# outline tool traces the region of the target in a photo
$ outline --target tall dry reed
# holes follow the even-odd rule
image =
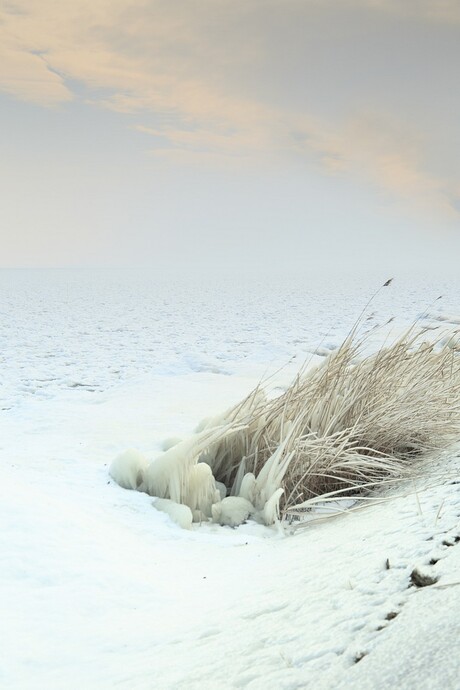
[[[240,430],[216,442],[200,458],[209,463],[216,479],[232,487],[232,494],[239,495],[243,476],[249,472],[259,478],[267,463],[271,461],[268,495],[278,484],[284,491],[281,503],[283,513],[307,506],[309,501],[319,495],[358,495],[386,479],[400,479],[413,473],[418,459],[460,437],[460,356],[448,347],[440,347],[441,338],[431,343],[423,341],[424,333],[413,328],[395,342],[372,355],[360,357],[364,342],[356,339],[354,333],[320,365],[298,376],[285,393],[274,400],[268,400],[259,388],[226,415],[225,422],[239,426]],[[276,463],[271,460],[276,452]]]

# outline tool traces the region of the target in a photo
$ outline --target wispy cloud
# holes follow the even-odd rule
[[[71,91],[67,88],[63,79],[56,71],[52,69],[43,55],[33,49],[25,49],[21,41],[10,37],[4,37],[0,43],[0,85],[2,89],[16,98],[29,101],[48,106],[52,106],[74,99]]]
[[[90,100],[97,106],[136,116],[139,130],[153,137],[151,148],[164,157],[181,155],[228,159],[295,155],[317,160],[323,173],[360,177],[390,195],[416,207],[456,217],[459,182],[431,171],[423,135],[417,136],[384,112],[371,117],[362,94],[355,115],[327,121],[290,103],[264,97],[270,83],[270,49],[257,28],[261,13],[279,12],[286,22],[302,17],[307,27],[311,11],[316,16],[325,7],[332,9],[346,6],[429,21],[453,23],[460,21],[460,6],[452,0],[409,0],[404,3],[388,0],[337,0],[321,3],[316,0],[203,0],[196,4],[185,0],[77,0],[71,3],[57,3],[53,0],[13,0],[4,6],[0,28],[0,88],[14,97],[50,107],[73,99],[72,83],[83,84]],[[249,90],[242,85],[245,70],[257,68],[264,76],[264,88]]]
[[[445,218],[458,218],[458,183],[448,178],[430,173],[430,168],[426,152],[426,143],[422,134],[402,125],[393,119],[379,115],[366,113],[355,117],[338,128],[330,129],[318,125],[314,134],[306,137],[305,146],[316,152],[324,169],[335,175],[341,174],[365,176],[374,186],[392,197],[403,200],[415,210],[441,215]]]

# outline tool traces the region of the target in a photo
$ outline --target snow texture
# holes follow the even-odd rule
[[[200,419],[233,406],[269,373],[273,395],[287,387],[302,361],[319,347],[329,350],[340,343],[375,288],[375,280],[310,283],[275,282],[201,285],[157,283],[148,276],[103,273],[2,271],[0,275],[0,354],[3,374],[0,387],[1,519],[0,687],[27,690],[101,690],[117,687],[129,690],[337,689],[370,690],[457,688],[460,675],[459,638],[460,508],[459,445],[426,464],[423,478],[382,493],[379,501],[363,502],[327,518],[321,507],[310,514],[307,528],[267,528],[251,518],[235,529],[212,522],[195,523],[185,531],[146,493],[122,489],[109,475],[109,463],[127,448],[139,448],[148,460],[162,457],[163,439],[176,435],[187,439]],[[392,333],[401,331],[417,314],[428,327],[459,323],[460,284],[432,284],[428,280],[396,283],[379,295],[369,310],[370,327],[393,316]],[[240,492],[258,510],[254,477],[242,475]],[[124,482],[133,487],[140,479],[134,470]],[[389,329],[374,335],[383,340]]]

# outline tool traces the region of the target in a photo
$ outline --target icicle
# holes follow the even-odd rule
[[[148,467],[148,460],[139,452],[133,449],[129,449],[116,457],[111,464],[109,470],[110,475],[122,488],[135,490],[140,488],[144,480],[145,473]]]
[[[193,475],[192,469],[196,466],[198,458],[209,445],[215,442],[217,438],[222,439],[239,431],[240,427],[232,428],[228,426],[210,431],[206,430],[179,443],[155,459],[148,467],[145,473],[145,483],[147,492],[151,495],[170,499],[178,503],[182,503],[188,490],[190,480]],[[198,471],[206,487],[202,488],[205,494],[210,490],[209,466],[204,463],[199,463],[209,470],[201,468]]]
[[[220,495],[216,488],[215,480],[210,467],[204,463],[198,463],[191,468],[187,480],[187,484],[182,499],[183,503],[189,506],[193,511],[198,510],[206,516],[211,518],[211,505],[215,502],[216,494],[220,497]]]
[[[251,502],[254,502],[256,479],[253,473],[247,473],[243,477],[238,495],[243,498],[247,499]]]
[[[284,491],[282,488],[278,488],[266,502],[263,509],[262,513],[264,524],[268,526],[276,523],[279,519],[279,505],[280,499]]]
[[[246,458],[243,456],[240,462],[231,490],[231,496],[238,496],[240,492],[241,483],[245,474],[246,462]]]
[[[255,504],[257,509],[262,511],[266,502],[275,492],[280,486],[295,451],[290,452],[283,456],[286,446],[290,440],[290,436],[294,433],[294,427],[292,427],[289,433],[273,454],[267,461],[256,479],[255,490]]]

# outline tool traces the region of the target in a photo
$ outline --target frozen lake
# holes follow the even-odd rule
[[[459,555],[458,449],[445,456],[442,480],[435,474],[383,503],[312,526],[291,538],[250,522],[235,530],[210,524],[183,531],[153,508],[150,496],[121,489],[109,480],[107,466],[118,452],[133,446],[154,457],[165,437],[190,433],[201,417],[220,412],[243,397],[264,376],[284,366],[274,379],[276,385],[287,383],[316,348],[322,354],[339,345],[386,276],[333,279],[322,277],[244,279],[238,276],[192,280],[159,278],[146,272],[74,271],[0,271],[0,463],[0,537],[2,604],[0,687],[36,690],[133,688],[163,690],[339,688],[455,688],[460,673],[458,649],[459,627],[456,605]],[[388,288],[382,288],[366,312],[362,328],[369,329],[392,318],[395,331],[420,318],[425,325],[454,327],[460,322],[460,281],[397,278]],[[416,566],[435,574],[439,582],[424,591],[410,587],[410,574]]]
[[[296,357],[299,364],[317,348],[326,350],[337,346],[352,327],[367,302],[385,280],[387,276],[314,277],[246,279],[239,276],[211,279],[161,279],[145,271],[4,271],[0,272],[0,358],[2,373],[0,400],[1,408],[12,408],[31,396],[48,399],[70,389],[82,389],[97,394],[137,378],[153,375],[173,376],[195,372],[212,372],[225,375],[270,371]],[[460,282],[405,278],[380,291],[367,310],[364,325],[370,327],[391,317],[403,324],[409,324],[426,311],[432,314],[456,314],[460,304]]]

